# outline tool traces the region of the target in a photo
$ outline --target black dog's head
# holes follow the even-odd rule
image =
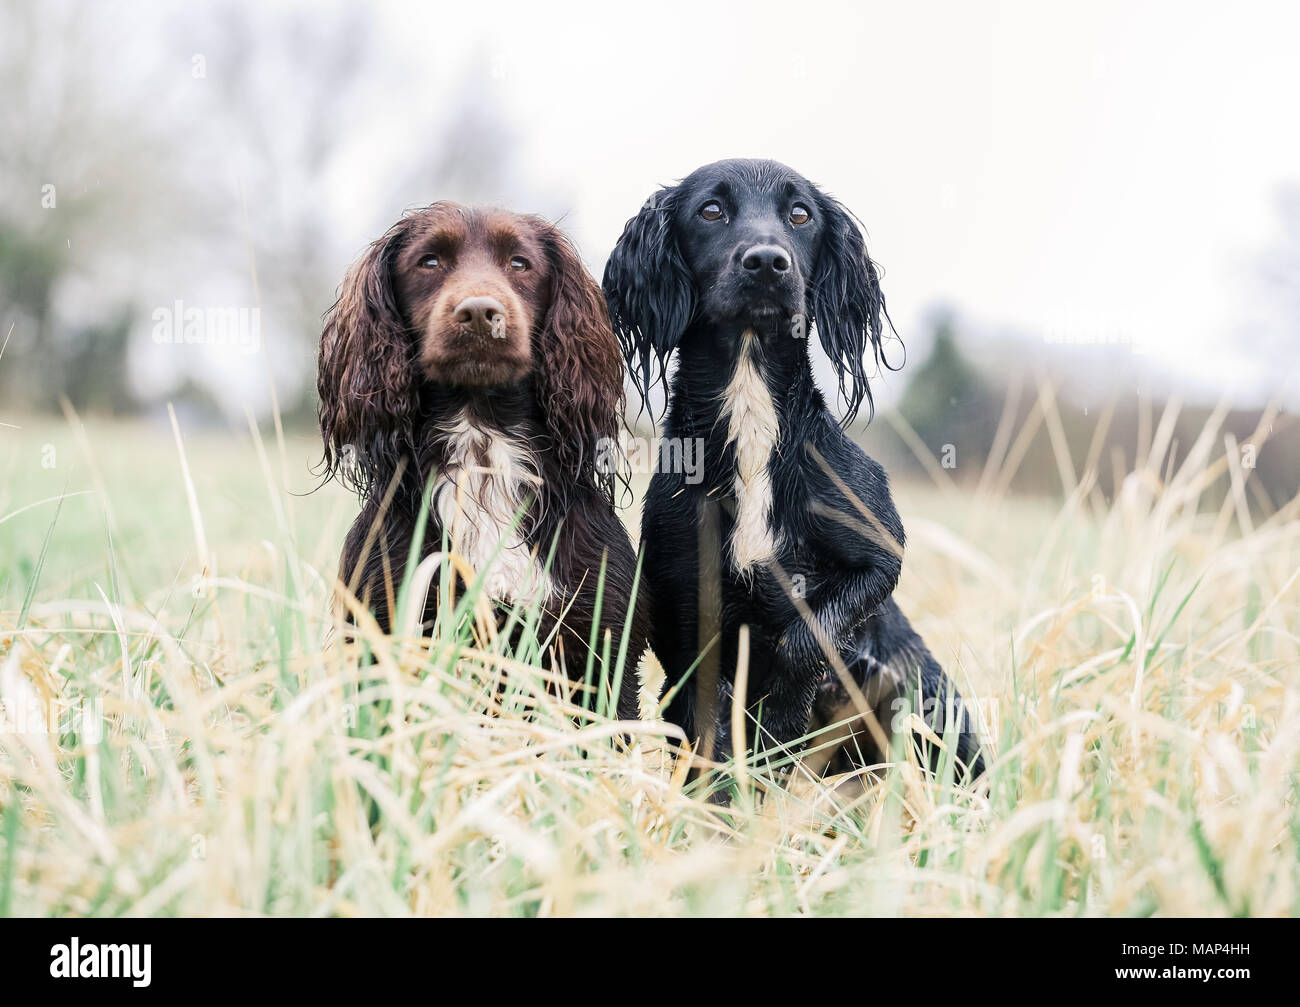
[[[623,351],[643,398],[664,371],[666,362],[693,321],[722,326],[732,323],[800,340],[815,325],[822,345],[836,367],[849,419],[870,396],[865,358],[869,350],[879,360],[884,325],[889,321],[875,268],[856,221],[842,206],[792,169],[773,161],[734,159],[703,166],[675,186],[659,190],[628,223],[605,268],[603,287]]]

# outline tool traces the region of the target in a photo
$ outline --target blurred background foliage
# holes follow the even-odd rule
[[[429,109],[428,121],[405,123],[401,142],[376,155],[360,137],[375,93],[419,68],[395,68],[376,42],[362,6],[319,17],[303,6],[260,12],[232,3],[175,12],[159,34],[169,45],[166,73],[140,72],[116,59],[128,30],[105,8],[63,2],[35,5],[6,0],[0,3],[0,84],[7,99],[0,108],[0,315],[7,344],[0,360],[0,403],[7,412],[57,412],[65,396],[78,411],[116,415],[155,414],[170,401],[200,424],[242,423],[246,403],[262,416],[278,406],[289,426],[314,424],[314,342],[347,262],[404,208],[444,197],[468,201],[493,199],[511,162],[512,134],[472,80],[447,110]],[[187,308],[259,308],[263,341],[254,354],[207,346],[159,346],[151,340],[154,312],[179,302]],[[339,220],[358,209],[338,202],[339,188],[352,204],[380,197],[360,212],[374,223],[360,233]],[[360,194],[346,184],[359,176],[367,185]]]

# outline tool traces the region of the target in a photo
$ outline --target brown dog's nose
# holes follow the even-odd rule
[[[468,324],[476,334],[495,334],[504,327],[505,309],[501,303],[491,296],[472,296],[461,301],[454,310],[454,322],[461,324]]]
[[[749,273],[768,281],[779,279],[790,267],[790,260],[784,249],[775,245],[760,245],[752,247],[745,251],[742,257],[742,267]]]

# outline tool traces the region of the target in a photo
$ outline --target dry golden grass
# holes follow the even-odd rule
[[[105,426],[6,431],[0,461],[0,700],[0,914],[157,914],[1284,915],[1300,904],[1300,635],[1300,501],[1267,516],[1246,507],[1248,471],[1212,423],[1185,463],[1171,471],[1161,425],[1113,504],[1095,490],[1097,458],[1077,472],[1062,458],[1063,504],[1003,497],[996,470],[975,493],[947,485],[897,488],[909,542],[900,599],[931,647],[981,709],[993,757],[984,785],[971,792],[926,779],[904,759],[864,792],[795,774],[786,788],[749,777],[729,809],[705,802],[663,752],[662,726],[618,724],[555,698],[538,669],[514,660],[488,630],[458,653],[449,641],[368,638],[376,664],[361,668],[356,647],[328,637],[331,564],[353,504],[336,491],[296,498],[308,443],[185,439],[186,476],[172,431]],[[53,474],[36,469],[43,442],[62,458]],[[67,489],[89,494],[18,510]],[[1205,506],[1227,487],[1223,508]]]

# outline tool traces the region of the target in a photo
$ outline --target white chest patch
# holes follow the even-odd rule
[[[769,467],[770,457],[779,444],[779,425],[774,403],[754,354],[756,337],[752,330],[745,330],[734,375],[724,393],[722,413],[728,420],[727,442],[734,444],[736,471],[733,484],[736,506],[735,522],[731,538],[732,563],[739,574],[751,574],[755,565],[768,563],[774,558],[777,544],[772,524],[772,486]]]
[[[554,587],[523,534],[530,517],[526,511],[516,524],[515,519],[530,493],[535,494],[541,483],[533,456],[527,445],[497,430],[478,426],[462,413],[456,420],[442,428],[446,449],[443,463],[437,474],[432,499],[434,511],[447,530],[451,550],[465,560],[479,575],[487,571],[483,582],[486,593],[494,599],[523,602],[548,597]]]

